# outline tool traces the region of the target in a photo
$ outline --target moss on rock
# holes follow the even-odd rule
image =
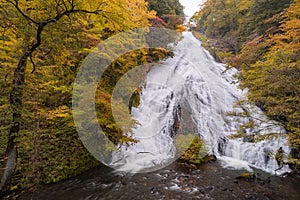
[[[178,151],[179,152],[180,152],[184,151],[185,152],[181,155],[180,160],[191,163],[195,164],[199,164],[203,162],[204,160],[204,156],[202,155],[206,155],[206,152],[204,143],[199,136],[196,136],[192,134],[187,134],[189,135],[178,135],[175,141],[176,147]]]

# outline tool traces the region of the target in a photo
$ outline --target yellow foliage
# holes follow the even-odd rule
[[[13,83],[14,73],[22,55],[26,55],[26,63],[21,67],[26,68],[25,81],[20,88],[20,95],[23,104],[18,111],[22,118],[22,126],[15,140],[18,146],[18,163],[16,172],[22,175],[21,181],[18,178],[20,188],[25,186],[29,183],[54,182],[73,176],[98,164],[88,153],[78,138],[72,117],[71,108],[72,84],[76,76],[77,70],[85,56],[102,40],[115,33],[149,25],[148,19],[154,17],[155,13],[148,11],[147,4],[144,0],[74,0],[70,1],[66,0],[0,0],[0,18],[1,22],[0,31],[0,85],[2,90],[0,94],[1,108],[11,108],[1,110],[0,122],[0,145],[0,157],[4,154],[8,133],[6,126],[10,128],[12,115],[11,110],[15,105],[9,105],[9,95]],[[29,49],[36,46],[38,47],[28,54]],[[104,97],[109,100],[109,94]],[[31,72],[35,66],[35,73]]]
[[[181,32],[182,32],[186,31],[186,27],[183,25],[177,25],[176,30],[176,31]]]

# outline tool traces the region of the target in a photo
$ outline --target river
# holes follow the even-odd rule
[[[179,162],[175,162],[166,168],[158,171],[142,174],[120,174],[107,167],[99,167],[75,178],[56,184],[37,187],[35,192],[31,192],[21,196],[20,200],[79,200],[114,199],[179,199],[251,199],[296,200],[300,198],[299,178],[283,178],[267,174],[261,171],[255,171],[258,178],[254,180],[235,179],[245,171],[224,169],[218,162],[212,163],[207,163],[200,166],[189,166]]]

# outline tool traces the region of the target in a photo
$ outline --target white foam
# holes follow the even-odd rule
[[[219,157],[218,156],[218,160],[222,161],[221,162],[221,166],[225,168],[237,170],[245,170],[251,172],[253,171],[250,167],[248,162],[241,160],[236,159],[234,158],[223,156]]]

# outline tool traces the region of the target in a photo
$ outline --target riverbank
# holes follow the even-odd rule
[[[221,167],[219,161],[212,163],[206,163],[199,166],[176,162],[164,169],[155,172],[144,174],[125,175],[117,173],[107,167],[103,166],[92,170],[75,178],[55,184],[38,186],[35,190],[22,195],[16,198],[22,200],[37,200],[41,199],[45,200],[86,199],[276,199],[280,200],[284,199],[295,200],[300,198],[299,177],[290,177],[284,178],[271,175],[258,170],[254,170],[256,177],[255,179],[244,179],[236,178],[247,171],[225,169]],[[8,196],[4,199],[12,199],[12,196]]]

